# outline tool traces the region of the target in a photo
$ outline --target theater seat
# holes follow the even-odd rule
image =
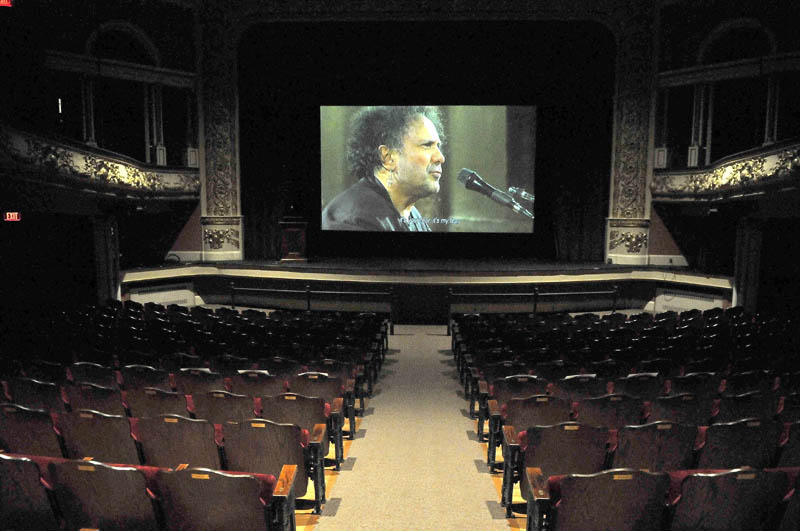
[[[98,461],[129,464],[139,464],[139,459],[136,447],[131,435],[131,428],[128,418],[120,415],[110,415],[90,410],[78,410],[59,417],[58,424],[63,436],[67,452],[67,457],[73,459],[82,459],[88,457]]]
[[[148,493],[144,474],[135,468],[111,466],[94,461],[49,462],[48,471],[57,505],[66,523],[67,529],[93,529],[115,531],[123,531],[133,529],[145,531],[155,531],[159,529],[154,505]]]
[[[306,494],[309,476],[313,477],[315,488],[314,512],[318,515],[321,511],[321,505],[325,500],[325,484],[324,471],[315,466],[310,471],[306,464],[304,447],[310,444],[318,446],[324,436],[324,425],[319,425],[307,440],[299,427],[295,425],[275,423],[264,419],[251,419],[241,423],[226,423],[224,427],[227,470],[253,472],[278,476],[285,465],[297,465],[297,470],[293,492],[295,499],[300,498]]]
[[[156,475],[157,494],[164,512],[165,529],[169,531],[200,531],[222,529],[264,531],[294,529],[294,496],[292,490],[297,470],[295,465],[284,465],[279,476],[259,474],[236,474],[200,468],[193,468],[177,471],[160,470]]]
[[[757,419],[744,419],[739,421],[712,425],[707,428],[701,428],[701,434],[704,438],[699,445],[699,458],[696,467],[706,469],[728,469],[746,466],[751,466],[755,468],[763,468],[771,466],[775,457],[783,425],[770,421],[764,421]]]
[[[640,424],[643,418],[643,404],[640,399],[621,394],[611,394],[599,397],[584,398],[577,404],[575,420],[588,425],[615,429],[628,425]]]
[[[777,529],[780,505],[784,496],[788,491],[788,478],[784,472],[749,469],[735,469],[719,473],[694,473],[687,476],[681,481],[680,496],[669,529],[673,531],[771,531]]]
[[[29,459],[0,453],[0,525],[4,530],[13,531],[21,531],[33,529],[53,531],[58,530],[59,526],[47,495],[45,488],[40,481],[40,472],[36,463]]]
[[[128,408],[131,416],[140,418],[145,417],[153,417],[164,414],[188,415],[187,408],[186,399],[183,394],[167,391],[155,388],[145,388],[143,389],[133,389],[125,392]]]
[[[178,415],[163,415],[155,417],[137,419],[134,434],[142,449],[143,465],[175,468],[181,465],[206,468],[220,469],[222,465],[217,444],[215,440],[215,429],[213,424],[205,420],[197,420]]]
[[[254,401],[253,397],[244,395],[231,393],[217,390],[204,393],[198,393],[191,396],[194,407],[194,418],[203,419],[215,424],[221,424],[231,420],[237,422],[255,417]]]
[[[12,453],[58,457],[62,457],[62,450],[53,423],[50,413],[44,410],[31,409],[9,403],[2,403],[0,407],[0,451]]]
[[[232,378],[232,392],[255,397],[258,396],[272,396],[286,392],[287,388],[287,384],[285,379],[264,370],[240,370]]]
[[[106,387],[88,382],[76,382],[75,384],[66,387],[67,394],[71,410],[88,409],[114,415],[126,415],[120,391],[115,387]]]
[[[528,503],[528,529],[537,531],[545,529],[555,531],[656,531],[662,529],[667,517],[666,500],[671,480],[667,474],[628,469],[614,469],[592,474],[574,474],[544,478],[539,468],[530,468],[526,470],[528,487],[521,492]]]
[[[594,427],[575,422],[568,422],[549,426],[535,426],[519,433],[511,426],[503,426],[503,442],[504,472],[502,488],[502,501],[506,508],[506,516],[511,517],[512,511],[511,503],[514,483],[521,482],[520,489],[526,488],[527,476],[524,469],[531,467],[540,468],[545,476],[579,473],[595,473],[603,470],[607,455],[608,430]]]
[[[513,425],[517,431],[523,431],[532,426],[543,425],[551,425],[569,421],[571,409],[570,404],[567,400],[549,395],[535,395],[523,398],[513,398],[505,404],[505,416],[499,405],[490,400],[490,410],[489,441],[487,449],[487,461],[490,471],[494,471],[496,464],[495,460],[496,450],[502,443],[502,425]]]
[[[660,421],[637,426],[625,426],[618,430],[617,447],[613,457],[613,467],[618,468],[624,468],[643,469],[653,471],[665,471],[686,469],[691,466],[693,457],[693,449],[697,433],[697,427],[664,421]]]

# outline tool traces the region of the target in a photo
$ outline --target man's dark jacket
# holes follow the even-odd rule
[[[337,196],[325,207],[322,213],[322,230],[331,230],[396,231],[431,231],[430,227],[415,207],[411,208],[408,220],[404,219],[395,208],[384,186],[373,176],[366,176]]]

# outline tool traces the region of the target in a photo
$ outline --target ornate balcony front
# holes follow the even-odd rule
[[[800,183],[800,139],[795,138],[789,141],[743,152],[723,159],[708,167],[676,171],[655,171],[651,186],[652,198],[656,201],[715,201],[752,195],[761,194],[769,190],[797,187]]]
[[[147,165],[126,156],[99,148],[95,148],[66,140],[48,138],[0,124],[0,177],[58,184],[96,191],[135,196],[180,199],[186,200],[199,199],[200,187],[199,172],[197,168],[153,166]]]

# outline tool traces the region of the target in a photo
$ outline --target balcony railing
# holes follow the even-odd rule
[[[45,137],[0,124],[0,171],[8,171],[12,177],[62,183],[142,195],[178,197],[199,197],[200,185],[199,171],[195,168],[169,168],[161,166],[149,166],[126,156],[102,149]]]

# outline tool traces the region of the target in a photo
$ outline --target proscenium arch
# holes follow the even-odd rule
[[[714,43],[730,31],[738,29],[749,29],[758,30],[766,37],[770,47],[770,54],[775,54],[777,50],[777,39],[773,31],[754,18],[738,18],[725,21],[717,25],[703,40],[699,46],[696,58],[696,64],[700,65],[705,63],[706,56]]]
[[[144,30],[129,22],[121,20],[103,22],[99,27],[92,32],[86,41],[84,51],[86,55],[93,55],[92,51],[99,36],[105,33],[123,33],[130,36],[140,44],[153,61],[153,66],[161,67],[161,55],[157,47]]]
[[[608,220],[636,220],[637,229],[647,230],[649,211],[646,191],[648,175],[648,135],[655,40],[655,7],[650,3],[630,4],[621,0],[599,0],[591,5],[575,5],[571,2],[557,3],[546,8],[503,0],[492,3],[492,9],[440,10],[423,3],[388,2],[379,9],[367,3],[355,2],[346,9],[333,2],[303,3],[289,7],[273,1],[240,0],[235,3],[201,3],[198,8],[200,54],[198,65],[200,76],[199,104],[201,111],[201,142],[206,150],[201,160],[202,194],[202,217],[211,225],[204,232],[223,233],[223,225],[233,229],[241,221],[239,189],[239,131],[237,53],[244,33],[257,24],[275,22],[400,21],[591,21],[607,27],[617,43],[615,56],[614,123],[612,138],[611,197]],[[646,256],[646,246],[639,256]],[[231,251],[227,260],[237,251]]]

